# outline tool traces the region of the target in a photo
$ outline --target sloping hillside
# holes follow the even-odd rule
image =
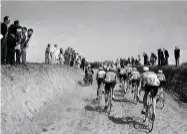
[[[144,126],[141,122],[141,114],[142,102],[137,105],[132,104],[132,96],[128,94],[124,96],[124,101],[113,101],[113,106],[111,116],[109,117],[103,112],[99,113],[97,109],[101,109],[94,100],[96,96],[96,90],[97,86],[95,80],[92,86],[85,87],[78,84],[80,80],[82,80],[84,74],[83,74],[82,70],[66,67],[67,66],[62,67],[54,65],[34,64],[30,64],[26,67],[20,66],[16,67],[8,66],[2,66],[1,71],[2,74],[1,79],[2,84],[1,93],[1,98],[2,122],[1,124],[2,134],[75,134],[73,133],[82,134],[101,134],[105,133],[110,134],[116,133],[143,134],[147,131],[136,127]],[[166,94],[166,103],[164,109],[156,111],[156,119],[154,127],[153,134],[161,134],[165,133],[176,134],[185,134],[187,131],[187,115],[186,108],[180,107],[169,94]],[[117,100],[119,93],[120,85],[116,85],[114,93]],[[171,67],[170,71],[178,72]],[[183,73],[181,72],[179,77],[183,77]],[[141,102],[142,100],[142,94],[141,96]],[[180,79],[184,82],[184,80]],[[104,99],[102,106],[104,103]]]
[[[59,97],[61,97],[68,91],[74,90],[76,85],[75,81],[81,78],[81,71],[72,68],[56,66],[50,65],[52,66],[41,64],[30,64],[26,67],[22,66],[17,67],[9,66],[2,66],[1,71],[1,92],[2,96],[1,100],[2,118],[2,132],[6,132],[6,134],[11,134],[15,133],[20,126],[19,126],[21,122],[25,122],[28,120],[32,119],[33,115],[41,110],[41,108],[53,101]]]

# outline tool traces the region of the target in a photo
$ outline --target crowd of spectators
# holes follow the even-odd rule
[[[34,32],[32,28],[27,29],[26,27],[21,26],[19,20],[15,20],[14,23],[9,26],[11,20],[9,16],[5,16],[3,22],[1,22],[1,64],[5,64],[18,65],[22,63],[24,65],[26,65],[26,57],[27,49],[33,33]]]
[[[57,44],[56,44],[53,46],[50,45],[52,44],[48,44],[45,51],[45,63],[48,64],[54,64],[65,65],[73,67],[75,66],[79,68],[82,68],[84,72],[85,69],[86,59],[83,57],[77,52],[73,49],[74,48],[69,47],[65,50],[61,49],[63,48],[58,48]]]

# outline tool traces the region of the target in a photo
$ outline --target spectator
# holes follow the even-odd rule
[[[138,57],[138,63],[141,64],[141,58],[139,54]]]
[[[20,42],[21,46],[21,51],[20,56],[23,62],[23,56],[22,55],[24,47],[25,46],[23,46],[26,40],[27,36],[26,37],[27,29],[28,28],[24,27],[22,29],[22,37]]]
[[[59,63],[60,65],[64,65],[64,60],[63,49],[61,47],[59,55]]]
[[[151,65],[155,65],[156,63],[157,57],[152,51],[151,55],[150,60]]]
[[[160,53],[161,65],[164,65],[165,58],[164,55],[164,51],[163,53],[162,49],[160,49]]]
[[[26,51],[29,46],[29,43],[33,34],[34,30],[33,32],[33,29],[28,29],[28,34],[25,41],[22,45],[23,49],[22,47],[22,64],[26,65]]]
[[[51,64],[51,52],[50,54],[51,48],[51,44],[48,44],[45,51],[45,63],[47,64]]]
[[[165,60],[165,65],[168,65],[168,61],[169,55],[168,50],[164,49],[162,50],[164,50]]]
[[[148,56],[144,51],[143,55],[144,59],[144,65],[148,65]]]
[[[135,62],[133,55],[131,58],[131,62],[132,66],[136,63]]]
[[[8,28],[8,24],[10,23],[10,19],[9,16],[5,16],[4,19],[3,23],[1,23],[1,35],[3,36],[1,40],[1,64],[5,64],[6,63],[7,49],[7,41],[6,43],[7,38]]]
[[[178,46],[176,46],[174,52],[175,59],[176,65],[177,66],[179,66],[179,62],[180,54],[180,50]]]
[[[161,65],[161,49],[158,49],[158,65]]]
[[[83,70],[84,72],[85,70],[85,66],[86,62],[85,58],[83,58],[82,57],[81,66]]]
[[[15,48],[16,58],[16,64],[20,64],[21,62],[20,63],[21,53],[21,49],[22,35],[22,28],[23,27],[19,26],[17,28],[17,33],[16,37],[17,39],[17,43]]]
[[[9,64],[14,65],[15,63],[15,48],[17,44],[18,39],[17,36],[17,29],[19,25],[19,21],[17,20],[13,22],[15,23],[11,25],[8,30],[7,41],[7,56],[6,60],[7,64]]]

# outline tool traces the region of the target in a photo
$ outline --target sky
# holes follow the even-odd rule
[[[157,53],[157,48],[165,48],[169,50],[170,54],[169,63],[174,64],[174,56],[173,52],[176,45],[178,45],[181,50],[181,62],[187,61],[187,2],[150,2],[146,1],[142,2],[112,1],[108,2],[100,1],[95,2],[93,1],[78,1],[80,2],[72,1],[29,1],[25,2],[21,1],[2,1],[1,6],[1,21],[5,15],[10,16],[12,24],[14,20],[19,20],[21,25],[34,29],[34,33],[28,49],[27,60],[31,62],[44,62],[45,50],[48,43],[53,44],[51,45],[57,44],[59,48],[63,48],[65,49],[69,46],[73,48],[90,61],[114,60],[117,58],[121,57],[125,58],[133,56],[136,58],[138,54],[142,55],[145,51],[149,56],[151,52]]]

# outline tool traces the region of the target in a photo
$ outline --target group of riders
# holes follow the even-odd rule
[[[150,93],[153,99],[153,107],[154,113],[155,115],[156,103],[157,99],[156,96],[159,90],[163,90],[164,89],[160,87],[163,87],[166,82],[166,80],[165,75],[164,75],[162,70],[159,69],[157,73],[154,72],[149,70],[149,67],[145,66],[143,67],[143,71],[141,74],[137,69],[137,68],[129,64],[125,65],[122,68],[120,65],[110,64],[104,64],[100,66],[96,76],[96,80],[98,85],[97,92],[97,100],[99,96],[99,91],[102,85],[104,85],[103,87],[103,91],[105,95],[105,105],[104,109],[107,109],[108,104],[107,106],[108,95],[111,89],[112,97],[113,99],[114,97],[113,91],[118,81],[122,86],[123,82],[127,87],[132,87],[133,83],[137,85],[137,94],[136,96],[138,101],[139,99],[141,90],[144,90],[143,103],[143,108],[141,112],[143,114],[145,114],[145,112],[147,104],[147,97],[149,93]],[[90,71],[90,75],[93,75],[93,70],[92,70],[90,65],[88,65],[88,67],[87,72],[85,72],[88,77]],[[91,76],[91,83],[93,82],[93,78]],[[124,88],[124,93],[126,89],[127,90],[129,88]]]

